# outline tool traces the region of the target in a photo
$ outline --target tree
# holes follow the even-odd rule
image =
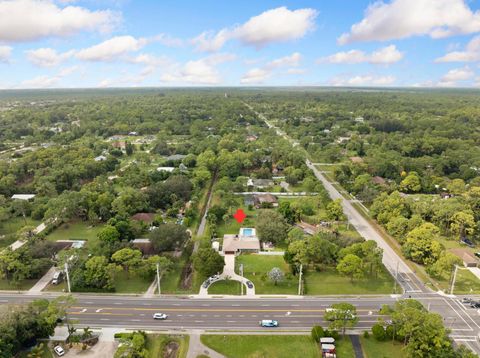
[[[157,268],[158,263],[160,278],[173,268],[173,262],[168,258],[163,256],[153,255],[142,261],[141,265],[136,269],[140,275],[146,278],[151,278],[156,274]]]
[[[443,250],[443,246],[436,240],[439,234],[439,229],[433,223],[425,223],[414,229],[407,234],[407,238],[402,248],[404,253],[407,258],[411,259],[415,262],[427,265],[437,260]]]
[[[339,330],[341,329],[344,337],[347,328],[353,328],[356,324],[358,322],[358,318],[355,306],[351,304],[347,303],[339,303],[337,304],[332,304],[330,310],[325,311],[324,319],[331,322],[329,325],[329,329]]]
[[[112,290],[114,289],[114,274],[117,267],[113,264],[109,264],[107,259],[103,256],[94,256],[86,261],[85,266],[84,277],[86,286],[99,289]]]
[[[475,219],[471,212],[460,211],[462,212],[457,212],[452,216],[451,221],[450,227],[452,232],[453,233],[461,238],[468,234],[469,235],[473,233],[476,224]]]
[[[312,263],[321,265],[326,266],[334,264],[336,262],[338,251],[338,246],[324,238],[319,235],[314,235],[316,236],[311,236],[306,239],[306,251],[309,263]]]
[[[142,254],[139,250],[135,249],[128,248],[124,248],[115,252],[111,257],[112,261],[121,266],[124,270],[128,272],[132,268],[138,267],[140,265],[142,258]]]
[[[225,264],[224,259],[217,251],[211,248],[200,248],[194,256],[193,261],[194,268],[203,276],[206,277],[222,272]]]
[[[157,253],[166,251],[170,251],[180,249],[185,242],[189,239],[189,235],[183,226],[178,224],[170,223],[161,224],[158,228],[150,232],[149,237],[154,249]]]
[[[327,205],[326,209],[328,218],[331,220],[339,221],[344,220],[345,217],[343,211],[342,204],[342,199],[337,199],[333,201],[332,201],[328,204]]]
[[[340,260],[336,268],[339,273],[346,276],[350,277],[352,283],[354,279],[358,279],[363,277],[364,273],[362,266],[362,260],[357,256],[353,254],[347,254]]]
[[[417,172],[412,171],[401,181],[400,186],[400,190],[404,192],[419,192],[421,189],[421,179]]]
[[[386,336],[386,334],[385,329],[383,325],[379,323],[377,323],[372,326],[372,334],[376,340],[381,341],[385,340]]]
[[[311,336],[313,341],[317,343],[320,341],[320,338],[323,338],[325,335],[324,329],[320,326],[313,326],[311,330]]]
[[[273,267],[269,272],[268,275],[269,279],[273,282],[276,287],[277,283],[283,281],[284,277],[284,273],[281,269],[277,267]]]
[[[449,252],[442,252],[439,258],[432,264],[427,268],[427,272],[431,275],[438,278],[448,278],[455,266],[456,265],[461,265],[462,261],[459,257]]]
[[[278,208],[278,211],[282,214],[286,221],[288,223],[292,225],[297,221],[300,219],[300,213],[296,210],[290,206],[290,202],[286,201],[282,202],[281,202]]]
[[[259,210],[259,211],[256,223],[256,228],[258,235],[261,240],[265,242],[280,243],[285,241],[287,237],[287,232],[288,226],[285,221],[282,215],[276,211],[266,210]]]

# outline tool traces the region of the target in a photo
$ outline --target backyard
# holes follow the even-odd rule
[[[30,218],[25,218],[18,216],[20,217],[15,217],[8,220],[0,224],[0,248],[5,247],[11,244],[16,241],[16,235],[17,231],[26,226],[32,227],[36,227],[40,224],[40,220],[34,220]]]
[[[89,242],[89,246],[96,242],[97,238],[97,233],[102,229],[102,225],[93,226],[86,222],[80,221],[73,221],[61,225],[46,236],[47,240],[51,241],[66,240],[85,240]]]

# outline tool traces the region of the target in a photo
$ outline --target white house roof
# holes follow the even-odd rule
[[[174,168],[176,167],[158,167],[156,170],[160,172],[160,171],[164,171],[171,172],[176,169]]]
[[[35,196],[35,194],[15,194],[10,198],[14,199],[23,200],[29,200],[34,198]]]
[[[229,251],[250,250],[260,250],[260,243],[258,238],[240,238],[233,235],[225,235],[223,241],[223,252]]]

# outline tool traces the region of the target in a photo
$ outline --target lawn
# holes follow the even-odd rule
[[[455,280],[454,294],[480,294],[480,280],[472,273],[466,269],[460,268],[457,272],[456,282]],[[441,281],[440,283],[442,288],[450,293],[450,281]]]
[[[189,343],[189,336],[179,335],[147,335],[147,349],[148,353],[146,357],[151,358],[163,357],[163,350],[167,344],[173,341],[179,343],[179,347],[178,354],[174,357],[181,358],[185,358],[187,355]]]
[[[239,295],[241,291],[241,283],[237,281],[231,280],[222,280],[214,283],[208,288],[208,293],[211,294],[222,294],[235,295]],[[244,289],[244,294],[246,290],[247,289]]]
[[[331,268],[324,271],[319,272],[312,270],[308,271],[305,275],[305,284],[306,294],[311,295],[345,294],[389,294],[393,292],[394,286],[394,280],[388,273],[386,270],[376,278],[365,278],[361,280],[355,280],[351,282],[350,278],[338,274],[335,269]]]
[[[385,342],[378,341],[372,337],[366,338],[362,336],[360,339],[364,353],[365,353],[365,358],[406,358],[407,356],[403,349],[404,345],[398,342],[384,341]]]
[[[309,336],[295,335],[242,335],[202,335],[201,338],[202,343],[229,358],[267,357],[284,358],[309,358],[320,357],[320,353],[319,346]],[[347,356],[339,355],[339,357],[352,357]]]
[[[221,221],[221,222],[217,224],[216,232],[218,238],[222,238],[226,234],[238,234],[241,227],[255,227],[257,212],[255,209],[250,210],[247,206],[244,205],[244,197],[242,196],[237,198],[238,205],[238,209],[242,209],[247,216],[241,224],[236,221],[233,217],[233,215],[225,222]],[[212,205],[217,204],[218,206],[221,202],[221,199],[214,196],[212,199]]]
[[[74,221],[67,223],[63,224],[47,235],[46,239],[51,241],[66,240],[84,240],[89,241],[89,245],[97,240],[97,233],[101,230],[103,225],[91,226],[89,223],[80,221]]]
[[[43,343],[42,355],[39,357],[44,358],[53,358],[53,355],[48,347],[48,346],[45,341],[45,343]],[[17,358],[27,358],[30,351],[24,351],[17,354]]]
[[[176,261],[172,270],[161,278],[161,292],[168,294],[186,294],[193,293],[197,294],[199,292],[200,286],[203,282],[205,278],[200,276],[195,270],[193,273],[192,284],[190,289],[181,289],[180,283],[182,271],[184,267],[187,262],[187,258],[181,257],[179,261]]]
[[[337,340],[335,342],[336,351],[337,355],[338,358],[355,358],[355,356],[352,343],[348,336],[344,338],[341,337]]]
[[[16,291],[21,290],[27,290],[31,288],[38,280],[36,279],[29,279],[21,281],[16,285],[11,284],[11,282],[6,280],[7,279],[0,279],[0,290],[12,290]]]
[[[22,217],[14,217],[0,224],[0,237],[5,236],[2,238],[0,238],[0,248],[8,246],[16,241],[16,232],[25,226],[37,227],[40,223],[40,220],[34,220],[30,218],[26,218],[26,220]]]
[[[142,293],[146,292],[148,288],[152,283],[154,279],[146,279],[137,275],[131,274],[129,276],[127,272],[121,272],[115,274],[115,293]]]
[[[239,272],[238,268],[241,263],[244,267],[244,276],[254,283],[256,294],[296,294],[298,291],[298,282],[296,277],[291,277],[289,265],[284,261],[283,256],[272,256],[251,254],[249,255],[241,255],[236,258],[236,272]],[[276,285],[266,277],[267,273],[274,267],[280,268],[288,278],[286,278],[281,282]]]

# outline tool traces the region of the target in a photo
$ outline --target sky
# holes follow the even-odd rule
[[[0,89],[50,88],[203,86],[309,86],[480,87],[480,0],[332,0],[328,1],[216,0],[0,0]]]

